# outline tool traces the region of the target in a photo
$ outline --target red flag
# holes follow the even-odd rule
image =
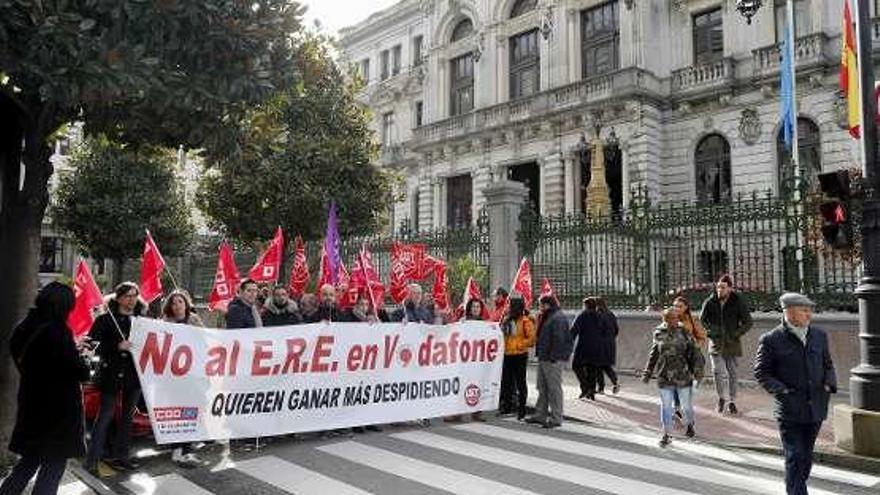
[[[165,262],[149,231],[147,230],[142,262],[140,290],[140,294],[146,303],[151,303],[154,299],[162,294],[162,286],[160,276],[166,266]]]
[[[432,289],[432,294],[436,310],[443,311],[449,308],[448,282],[447,271],[447,264],[441,260],[433,259],[434,283]]]
[[[495,305],[494,311],[491,313],[490,320],[496,322],[500,322],[508,310],[509,306],[509,297],[505,297],[501,302],[496,302]]]
[[[514,279],[512,290],[520,293],[523,297],[526,308],[531,308],[533,301],[533,286],[530,265],[527,259],[523,258]]]
[[[550,283],[549,279],[545,278],[543,280],[540,296],[542,298],[545,296],[550,296],[556,301],[557,305],[560,303]]]
[[[78,338],[89,330],[94,322],[93,309],[102,304],[103,300],[102,295],[94,280],[88,265],[81,259],[75,271],[74,280],[75,303],[73,309],[69,314],[67,320],[67,324],[73,333],[74,338]]]
[[[297,299],[301,298],[303,294],[310,278],[308,268],[307,260],[304,243],[298,234],[295,239],[295,255],[294,262],[290,276],[288,289],[291,296]]]
[[[276,282],[279,276],[284,244],[282,228],[279,226],[276,231],[275,235],[268,247],[250,270],[248,276],[257,283],[270,282]]]
[[[484,320],[490,320],[490,315],[488,309],[482,297],[480,289],[472,277],[469,278],[466,285],[461,304],[456,311],[456,319],[466,318],[465,312],[468,304],[472,299],[476,299],[482,302],[481,318]]]
[[[213,287],[208,299],[208,306],[209,310],[214,311],[218,310],[225,311],[228,304],[234,297],[240,280],[239,272],[234,260],[234,258],[231,248],[227,242],[223,241],[219,247],[218,265],[217,266]]]
[[[318,280],[316,286],[316,295],[320,301],[321,289],[324,285],[333,285],[330,267],[330,261],[322,244],[321,249]]]
[[[351,279],[344,265],[344,263],[340,262],[337,278],[337,283],[336,287],[337,291],[337,306],[341,309],[346,309],[352,307],[356,302],[358,291],[351,287]]]
[[[365,290],[375,311],[382,307],[384,303],[384,294],[385,290],[378,273],[373,264],[371,254],[368,250],[366,244],[364,244],[355,264],[351,279],[351,286],[359,291]]]

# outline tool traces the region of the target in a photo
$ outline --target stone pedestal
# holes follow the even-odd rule
[[[833,424],[836,444],[841,448],[857,455],[876,457],[880,457],[880,412],[871,411],[855,408],[849,405],[836,405],[834,411]]]
[[[509,287],[519,264],[519,250],[517,240],[517,234],[520,228],[520,212],[526,200],[527,190],[521,182],[507,180],[490,183],[483,191],[486,201],[489,224],[489,243],[490,287]]]

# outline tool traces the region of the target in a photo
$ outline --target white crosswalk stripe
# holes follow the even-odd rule
[[[693,493],[587,469],[576,466],[487,446],[420,431],[415,431],[391,435],[395,438],[415,443],[427,447],[466,456],[571,483],[620,495],[641,495],[650,493],[656,495],[685,495]]]
[[[183,477],[176,474],[170,474],[157,477],[150,477],[145,475],[135,474],[127,481],[123,482],[123,486],[127,488],[132,492],[139,495],[213,495],[213,493],[204,489]]]
[[[444,490],[457,495],[494,495],[500,493],[507,495],[537,495],[532,492],[470,474],[458,471],[355,442],[349,441],[317,448],[319,450],[350,461],[421,483],[440,490]]]
[[[335,495],[370,495],[370,492],[365,491],[295,464],[273,456],[265,456],[259,458],[236,462],[234,468],[240,471],[290,493],[299,494],[312,494],[327,493]]]

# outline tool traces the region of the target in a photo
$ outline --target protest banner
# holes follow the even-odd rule
[[[496,323],[469,321],[449,325],[341,323],[320,323],[305,325],[235,330],[202,328],[136,317],[131,331],[132,349],[157,443],[166,443],[267,436],[405,421],[496,409],[504,350],[503,337]]]

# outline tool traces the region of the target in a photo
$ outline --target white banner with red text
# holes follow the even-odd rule
[[[288,433],[327,430],[461,414],[497,408],[504,351],[503,337],[496,323],[470,321],[449,325],[402,324],[330,323],[234,330],[201,328],[136,317],[131,334],[132,353],[144,393],[156,441],[160,444],[177,442],[270,436]]]

